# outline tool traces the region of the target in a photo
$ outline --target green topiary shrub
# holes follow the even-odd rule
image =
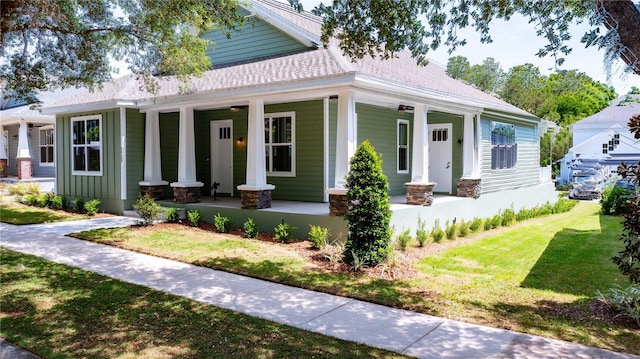
[[[89,216],[93,216],[97,214],[99,209],[99,205],[102,201],[98,199],[93,199],[84,203],[84,209],[86,210],[86,214]]]
[[[387,179],[382,170],[382,161],[369,141],[364,141],[357,149],[350,161],[350,170],[346,180],[348,209],[345,217],[348,223],[348,234],[344,251],[344,258],[346,263],[353,265],[356,258],[366,266],[374,266],[386,258],[390,252],[391,229],[390,228],[391,212],[388,191],[389,187]]]
[[[258,235],[258,231],[257,226],[255,222],[252,218],[248,218],[243,225],[244,235],[245,238],[256,238]]]
[[[469,226],[469,229],[473,232],[475,232],[481,229],[483,229],[484,220],[482,218],[476,217],[474,217]]]
[[[175,207],[169,207],[171,208],[167,208],[164,210],[165,218],[166,222],[173,223],[175,223],[179,221],[179,215],[180,209]]]
[[[274,228],[275,237],[274,235],[275,239],[285,243],[291,240],[293,236],[293,232],[295,231],[296,227],[290,225],[284,222],[283,222]]]
[[[143,223],[146,225],[152,225],[154,220],[162,213],[162,208],[159,204],[155,202],[154,198],[150,194],[146,193],[144,195],[140,195],[138,199],[134,202],[133,207],[136,211],[139,217],[143,219]]]
[[[396,244],[399,250],[404,252],[412,238],[410,233],[410,229],[405,229],[405,230],[401,232],[396,236],[395,241]]]
[[[470,230],[470,223],[462,219],[459,224],[458,229],[458,235],[461,237],[465,237],[469,234]]]
[[[195,209],[187,212],[187,219],[188,219],[191,226],[195,227],[199,227],[201,223],[202,219],[202,217],[199,211]]]
[[[214,216],[213,223],[217,230],[221,233],[229,233],[232,227],[232,219],[229,217],[224,216],[219,213],[218,213]]]
[[[416,230],[415,236],[419,246],[423,247],[425,243],[429,240],[430,235],[429,231],[426,230],[426,223],[419,218],[418,219],[418,226]]]
[[[436,243],[440,242],[444,236],[445,235],[445,231],[441,228],[440,227],[440,223],[439,219],[434,220],[434,225],[431,232],[431,236]]]
[[[326,245],[329,233],[328,228],[312,225],[310,225],[310,230],[308,234],[309,240],[312,244],[312,249],[319,249]]]

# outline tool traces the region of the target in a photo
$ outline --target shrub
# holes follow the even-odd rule
[[[97,199],[93,199],[84,203],[84,209],[86,210],[86,214],[89,216],[93,216],[98,213],[99,207],[98,207],[101,202],[101,200]]]
[[[37,183],[30,182],[32,183],[24,182],[26,183],[19,183],[13,184],[7,187],[7,192],[11,195],[22,197],[28,194],[32,194],[37,195],[40,191],[40,185]]]
[[[447,239],[451,240],[455,240],[457,238],[458,232],[458,226],[455,222],[450,225],[448,220],[445,225],[446,229],[445,230],[447,238]]]
[[[227,233],[231,230],[232,224],[232,219],[229,217],[224,216],[219,213],[218,213],[214,216],[213,223],[217,230],[221,233]]]
[[[554,213],[563,213],[567,212],[571,210],[576,206],[578,202],[577,201],[561,198],[555,203],[554,208]]]
[[[374,266],[386,258],[390,251],[389,243],[391,238],[391,231],[390,227],[391,213],[388,190],[389,186],[387,179],[382,170],[382,161],[369,141],[364,141],[357,149],[350,161],[350,170],[346,180],[348,209],[345,217],[348,223],[348,234],[344,250],[345,261],[350,264],[354,264],[356,257],[367,266]]]
[[[76,197],[71,201],[72,205],[72,210],[77,213],[81,213],[83,212],[85,208],[84,199],[81,197]]]
[[[40,193],[36,195],[35,203],[35,206],[43,208],[48,206],[47,205],[49,200],[49,197],[47,193]]]
[[[38,194],[26,194],[21,197],[20,202],[26,205],[33,206],[37,203]]]
[[[282,242],[286,242],[290,241],[293,236],[293,233],[295,230],[297,228],[288,224],[283,221],[283,222],[279,224],[274,228],[275,236],[274,236],[276,240],[278,240]]]
[[[255,238],[259,235],[258,234],[257,226],[255,222],[252,218],[248,218],[243,225],[244,235],[245,238]]]
[[[401,232],[396,236],[396,240],[395,241],[398,247],[401,251],[405,251],[408,245],[412,238],[410,233],[410,229],[405,229],[405,230]]]
[[[625,213],[628,211],[626,205],[626,204],[632,196],[632,193],[628,190],[620,186],[614,186],[616,185],[607,187],[602,193],[602,196],[600,201],[601,207],[601,212],[606,215],[611,215],[609,214],[617,215]]]
[[[145,225],[152,225],[154,220],[162,213],[162,209],[160,205],[156,203],[153,197],[150,194],[146,193],[144,195],[140,195],[138,199],[134,202],[133,207],[140,218],[142,218]]]
[[[475,232],[483,228],[484,219],[478,217],[474,217],[469,226],[469,229],[474,232]]]
[[[57,210],[61,210],[65,208],[66,206],[66,201],[64,197],[60,195],[52,194],[52,196],[50,196],[48,205],[50,209]]]
[[[428,231],[426,229],[426,223],[419,218],[418,219],[418,227],[415,234],[416,236],[416,240],[417,240],[420,247],[424,246],[424,245],[429,239],[430,235]]]
[[[504,226],[508,226],[514,224],[516,221],[516,215],[515,211],[511,208],[504,210],[504,212],[502,212],[502,216],[501,225]]]
[[[166,208],[164,211],[165,216],[165,220],[170,223],[175,223],[179,221],[179,215],[180,209],[175,207],[169,207],[171,208]]]
[[[195,209],[193,210],[187,211],[187,217],[191,226],[195,227],[199,227],[201,223],[202,219],[202,217],[199,211]]]
[[[496,214],[488,221],[490,224],[490,229],[495,229],[499,227],[502,223],[502,217],[500,214]],[[486,229],[486,224],[485,227]]]
[[[619,311],[621,315],[627,316],[634,320],[638,327],[640,327],[640,285],[636,284],[632,284],[625,288],[610,288],[608,292],[605,293],[597,292],[597,298],[604,302],[617,311]]]
[[[326,259],[333,265],[335,265],[341,262],[343,258],[344,244],[340,241],[336,241],[336,242],[322,246],[321,249],[322,256]]]
[[[533,218],[533,210],[529,209],[523,208],[516,214],[516,221],[524,221]]]
[[[470,223],[462,219],[458,227],[458,233],[460,237],[465,237],[469,234],[470,230]]]
[[[439,219],[434,220],[434,225],[431,232],[431,236],[436,243],[440,242],[444,236],[445,234],[444,230],[440,227],[440,223]]]
[[[312,225],[310,225],[310,230],[308,234],[309,240],[312,244],[312,249],[319,249],[327,243],[329,232],[328,228]]]

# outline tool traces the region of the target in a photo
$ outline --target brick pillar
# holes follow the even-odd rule
[[[173,187],[174,198],[174,202],[182,204],[191,203],[195,203],[200,201],[201,193],[201,187]]]
[[[346,194],[339,194],[329,193],[329,204],[330,216],[337,216],[342,217],[346,215],[348,210],[348,203]]]
[[[482,189],[481,188],[481,179],[466,179],[460,178],[457,183],[457,196],[460,197],[479,198],[481,194]]]
[[[6,159],[0,159],[0,178],[6,178],[7,176],[8,170],[7,166],[8,164],[8,160]],[[2,135],[1,132],[0,135]]]
[[[241,190],[241,207],[244,209],[249,209],[253,210],[267,208],[271,208],[271,190]]]
[[[405,183],[406,191],[406,196],[407,204],[416,205],[426,206],[430,206],[433,202],[433,189],[436,183]]]
[[[166,198],[165,192],[166,192],[167,185],[140,185],[140,192],[143,194],[149,194],[153,199],[157,200],[161,200]]]
[[[32,177],[32,169],[31,158],[17,158],[18,171],[18,175],[17,176],[19,180],[26,179],[31,179]]]

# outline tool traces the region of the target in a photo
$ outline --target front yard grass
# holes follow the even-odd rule
[[[188,299],[120,281],[0,248],[0,295],[2,302],[0,314],[0,336],[32,351],[44,358],[225,358],[229,357],[248,358],[294,358],[298,357],[373,358],[403,357],[398,354],[321,335],[203,304]]]
[[[418,259],[412,264],[418,274],[408,279],[383,279],[362,274],[333,271],[300,254],[296,246],[309,247],[308,243],[283,244],[260,241],[184,227],[177,234],[175,228],[138,227],[89,231],[76,235],[81,238],[195,264],[279,282],[458,320],[539,335],[624,352],[640,354],[640,330],[603,319],[594,306],[595,290],[606,290],[615,284],[626,285],[628,281],[617,270],[610,258],[623,247],[618,238],[621,229],[620,218],[599,215],[599,205],[594,203],[580,203],[570,212],[520,223],[512,227],[489,233],[476,234],[477,240],[464,239],[465,244]],[[423,249],[412,248],[408,251],[418,251]]]
[[[10,200],[4,200],[0,202],[0,222],[18,225],[22,225],[66,221],[84,219],[90,218],[84,215],[53,210],[46,208],[41,208],[24,205]]]

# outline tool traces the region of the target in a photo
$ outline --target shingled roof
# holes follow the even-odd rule
[[[445,69],[431,62],[426,66],[419,66],[407,51],[400,52],[396,58],[385,60],[367,57],[353,61],[343,55],[336,41],[332,40],[325,48],[319,43],[318,48],[308,51],[215,69],[205,72],[203,76],[193,79],[186,89],[184,83],[172,76],[160,78],[160,90],[155,96],[140,90],[141,84],[135,75],[127,75],[105,84],[102,89],[91,93],[66,98],[46,106],[54,112],[56,107],[72,107],[90,104],[111,103],[119,101],[141,101],[160,100],[189,95],[203,95],[215,93],[219,97],[225,93],[244,89],[261,88],[267,91],[272,87],[294,84],[299,88],[304,88],[307,83],[312,90],[314,82],[331,79],[343,79],[342,85],[348,85],[358,79],[394,87],[401,91],[413,91],[426,99],[433,98],[444,99],[452,103],[461,103],[531,118],[536,117],[493,96],[446,75]],[[247,9],[266,21],[280,28],[303,37],[310,43],[318,43],[321,32],[322,19],[308,12],[298,12],[286,4],[271,0],[250,0]]]

